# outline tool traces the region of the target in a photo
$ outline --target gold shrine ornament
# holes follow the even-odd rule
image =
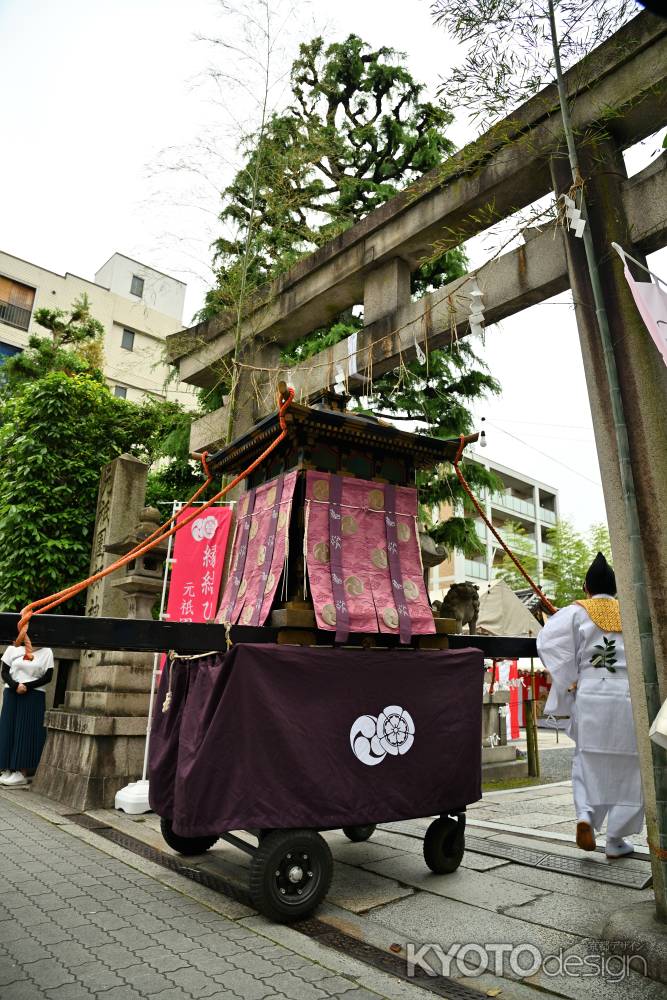
[[[321,564],[327,564],[330,560],[330,556],[329,543],[322,541],[315,543],[312,550],[314,558]]]
[[[335,626],[337,621],[336,610],[334,604],[329,603],[322,606],[321,614],[323,621],[330,626]]]
[[[407,523],[403,522],[399,522],[397,526],[397,537],[400,542],[406,542],[410,540],[411,536],[411,532],[410,527]]]
[[[374,567],[382,570],[388,568],[388,560],[386,551],[384,549],[374,548],[371,553],[371,562]]]
[[[396,629],[399,625],[399,617],[397,611],[393,608],[385,608],[382,614],[383,620],[385,624],[388,628]]]
[[[382,490],[378,489],[374,489],[369,492],[367,501],[370,508],[377,511],[382,510],[384,506],[384,494]]]
[[[342,534],[348,536],[355,535],[358,530],[358,524],[354,517],[350,515],[343,515],[341,523],[341,528]]]
[[[327,501],[330,495],[329,484],[327,480],[319,479],[314,482],[313,487],[313,495],[316,500],[321,501]]]
[[[619,601],[613,598],[595,598],[593,599],[576,601],[575,603],[583,608],[596,626],[604,632],[622,632]]]

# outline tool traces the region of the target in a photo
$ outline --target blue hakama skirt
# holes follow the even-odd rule
[[[45,695],[44,691],[30,690],[23,695],[5,687],[0,715],[0,771],[9,770],[13,772],[22,770],[35,771],[39,763],[46,737],[44,724],[45,706]]]

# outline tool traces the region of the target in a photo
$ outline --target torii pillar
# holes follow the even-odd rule
[[[667,604],[667,499],[667,370],[639,314],[623,273],[623,265],[610,243],[615,241],[644,264],[646,259],[634,245],[621,198],[627,175],[622,154],[611,139],[589,140],[579,152],[590,224],[603,288],[628,431],[656,659],[660,700],[667,698],[667,631],[662,624]],[[641,765],[658,916],[667,921],[667,887],[660,858],[667,859],[667,753],[651,746],[638,625],[631,571],[630,548],[606,370],[582,241],[569,234],[564,234],[569,275],[573,295],[619,592],[632,700]],[[571,187],[571,173],[567,158],[553,158],[551,166],[555,192],[560,195]]]

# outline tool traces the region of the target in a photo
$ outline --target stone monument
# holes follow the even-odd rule
[[[85,651],[66,696],[65,707],[46,712],[47,742],[33,785],[34,789],[79,810],[112,806],[117,789],[142,775],[153,654],[126,652]],[[105,467],[101,476],[90,573],[99,571],[152,532],[161,519],[157,509],[144,507],[147,465],[126,454]],[[90,587],[85,614],[94,617],[149,617],[161,587],[166,544]]]

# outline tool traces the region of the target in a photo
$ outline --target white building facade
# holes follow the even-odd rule
[[[519,525],[523,530],[520,544],[528,547],[537,559],[536,581],[548,592],[552,586],[549,569],[553,553],[547,539],[548,530],[555,526],[559,516],[558,490],[529,476],[473,453],[467,453],[466,460],[475,462],[492,471],[504,486],[499,492],[482,491],[477,497],[488,518],[506,542],[513,548],[515,539],[509,529],[511,525]],[[475,517],[475,527],[485,546],[483,554],[471,559],[458,552],[430,572],[429,591],[432,599],[441,599],[452,583],[467,581],[481,586],[495,577],[495,570],[505,553],[480,517]],[[443,518],[451,515],[451,509],[442,511]]]
[[[31,335],[49,335],[33,318],[39,308],[60,309],[67,313],[84,292],[88,297],[92,314],[104,327],[104,372],[108,385],[116,395],[137,402],[147,396],[178,401],[187,406],[194,406],[193,387],[167,380],[172,370],[164,360],[165,337],[182,329],[182,316],[186,286],[183,282],[116,252],[96,273],[94,282],[69,273],[60,275],[0,250],[0,360],[25,348]]]

